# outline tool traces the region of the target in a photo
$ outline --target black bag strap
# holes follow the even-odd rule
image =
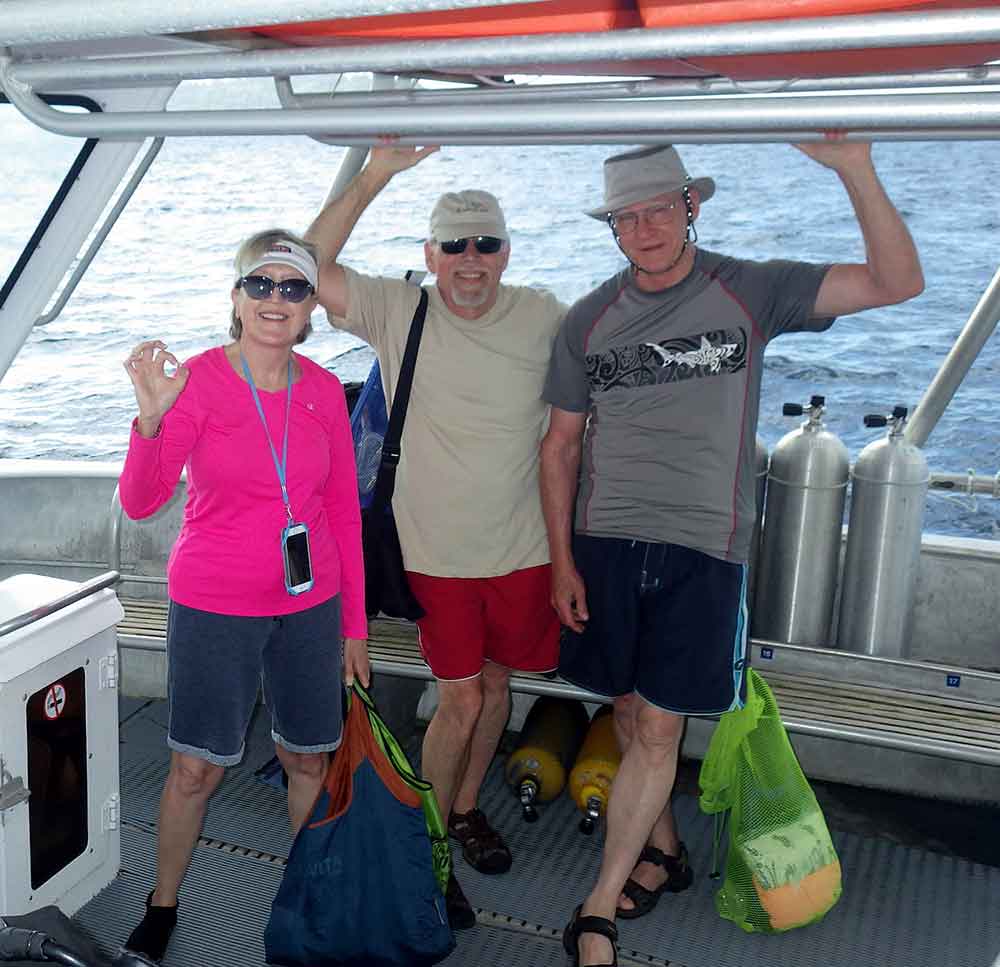
[[[403,358],[391,406],[387,428],[383,441],[380,463],[371,505],[371,515],[377,522],[393,496],[397,468],[401,455],[401,439],[414,373],[417,354],[421,338],[428,302],[427,289],[421,288],[420,299],[411,322]]]

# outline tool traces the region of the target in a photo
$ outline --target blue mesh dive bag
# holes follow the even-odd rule
[[[265,933],[267,963],[292,967],[423,967],[441,962],[455,948],[439,876],[448,877],[436,853],[447,852],[447,838],[429,785],[416,778],[406,761],[388,753],[386,736],[377,737],[373,723],[374,708],[361,689],[350,688],[342,743],[332,758],[324,784],[309,819],[296,836]]]

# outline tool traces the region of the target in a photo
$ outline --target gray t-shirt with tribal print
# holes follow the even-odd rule
[[[763,354],[768,340],[784,332],[826,330],[834,319],[811,317],[816,297],[829,266],[789,261],[751,262],[698,249],[692,271],[680,284],[654,294],[636,287],[631,269],[625,269],[576,303],[565,318],[554,346],[543,397],[556,408],[588,415],[574,525],[577,533],[680,544],[728,561],[747,561],[755,513],[754,488],[755,444]]]

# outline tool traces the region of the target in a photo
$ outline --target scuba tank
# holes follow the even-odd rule
[[[864,419],[865,427],[889,427],[888,435],[867,445],[858,456],[853,471],[851,502],[838,628],[838,648],[867,655],[894,658],[906,658],[916,594],[926,496],[929,480],[927,462],[921,449],[906,440],[904,433],[908,412],[906,407],[896,405],[890,415],[867,415]]]
[[[807,406],[785,403],[782,413],[787,416],[808,416],[799,428],[785,435],[772,451],[767,486],[767,499],[752,619],[752,637],[773,641],[819,647],[828,647],[841,551],[844,508],[849,476],[849,454],[845,445],[822,423],[826,398],[814,394]]]
[[[579,826],[581,832],[588,835],[593,832],[596,822],[606,811],[611,785],[619,767],[621,757],[614,729],[613,705],[602,705],[595,712],[571,773],[569,781],[571,797],[584,815]]]
[[[565,787],[567,776],[578,751],[588,725],[588,717],[585,707],[579,700],[550,696],[541,696],[534,703],[526,716],[517,747],[509,757],[506,769],[507,781],[518,796],[522,805],[522,819],[533,823],[539,817],[534,803],[552,801]]]

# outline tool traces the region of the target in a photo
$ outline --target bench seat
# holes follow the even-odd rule
[[[762,662],[755,664],[770,684],[789,732],[1000,767],[1000,704],[967,699],[779,671]],[[406,678],[431,680],[430,671],[420,656],[415,625],[405,621],[382,618],[370,622],[369,653],[374,672]],[[126,616],[117,628],[121,647],[160,651],[165,648],[166,602],[122,598]],[[598,703],[608,700],[553,676],[515,672],[511,682],[513,691],[537,695],[557,695]]]

